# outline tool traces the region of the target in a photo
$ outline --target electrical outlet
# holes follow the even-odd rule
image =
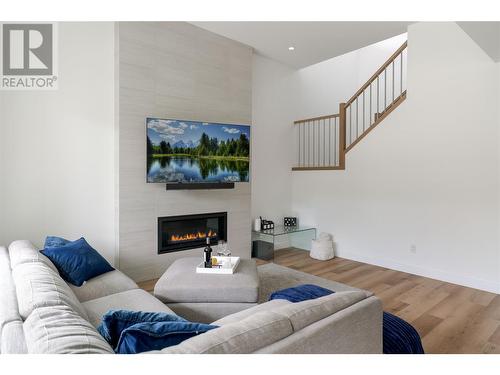
[[[416,254],[417,250],[416,245],[412,244],[411,246],[410,244],[410,252],[414,254]]]

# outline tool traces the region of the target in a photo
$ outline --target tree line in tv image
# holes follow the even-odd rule
[[[175,120],[148,119],[147,150],[148,162],[148,182],[247,182],[249,178],[249,159],[250,151],[249,126],[237,125],[227,125]]]

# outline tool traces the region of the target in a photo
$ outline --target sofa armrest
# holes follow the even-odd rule
[[[381,354],[383,349],[382,328],[383,309],[381,301],[373,295],[338,312],[307,326],[276,342],[260,349],[254,353],[309,354]]]

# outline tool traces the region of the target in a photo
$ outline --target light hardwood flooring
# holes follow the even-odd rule
[[[421,336],[426,353],[500,353],[500,295],[380,267],[340,258],[336,258],[328,261],[320,261],[310,258],[307,251],[289,248],[276,251],[274,263],[367,290],[371,291],[382,300],[385,311],[392,313],[411,323],[417,330]],[[156,281],[152,280],[139,284],[143,289],[151,291]],[[257,260],[258,264],[265,264],[265,261]]]

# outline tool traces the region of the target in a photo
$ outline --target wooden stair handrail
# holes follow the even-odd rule
[[[302,166],[292,167],[293,171],[334,170],[345,170],[345,155],[393,111],[397,107],[406,99],[406,90],[403,92],[403,52],[407,47],[407,41],[405,41],[354,95],[345,103],[339,103],[339,114],[327,115],[294,121],[294,125],[301,124],[305,124],[305,127],[299,127],[299,144],[300,142],[300,128],[304,132],[306,127],[312,124],[313,128],[313,144],[315,141],[314,123],[322,121],[334,118],[338,126],[338,165],[315,165],[316,155],[315,150],[313,145],[313,166],[306,166],[302,162]],[[384,98],[384,109],[379,113],[378,92],[377,90],[377,111],[373,123],[371,123],[372,109],[372,84],[391,64],[393,65],[392,76],[392,102],[386,105],[386,96]],[[358,99],[362,94],[363,98],[363,131],[360,135],[358,132],[358,111],[356,114],[356,139],[347,145],[347,109],[352,103]],[[394,97],[394,61],[401,55],[401,92],[398,97]],[[369,127],[365,129],[365,90],[370,87],[370,114]],[[307,158],[307,164],[309,164],[309,139],[308,137]],[[319,159],[321,147],[319,142],[317,154]],[[299,165],[301,164],[301,150],[299,145]],[[323,141],[323,151],[325,152],[325,141]],[[323,125],[323,132],[325,135],[325,128]],[[325,156],[323,156],[323,163],[325,163]],[[331,142],[329,129],[329,141]],[[351,108],[349,114],[353,113]],[[304,150],[302,155],[306,155]],[[330,143],[329,144],[329,153],[330,151]],[[385,94],[387,96],[387,88]],[[358,108],[356,104],[356,112]]]
[[[345,169],[345,164],[346,142],[346,103],[340,103],[339,106],[339,163],[340,169]]]
[[[322,120],[339,117],[339,114],[331,114],[333,115],[328,115],[311,118],[299,120],[294,121],[294,124],[304,123],[309,122]]]
[[[385,111],[378,116],[373,124],[366,129],[362,134],[358,136],[356,140],[351,143],[345,150],[345,154],[349,151],[365,137],[369,133],[381,122],[395,109],[406,99],[406,91],[405,91],[399,96],[387,107]]]
[[[362,94],[379,75],[400,55],[407,46],[407,41],[405,41],[398,49],[372,76],[351,98],[347,101],[346,106],[347,107],[355,101],[358,96]]]

